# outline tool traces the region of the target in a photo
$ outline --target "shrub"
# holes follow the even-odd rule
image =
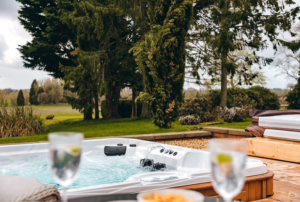
[[[300,109],[300,90],[298,82],[293,88],[292,90],[288,92],[286,96],[286,100],[288,103],[289,104],[287,108],[290,109]]]
[[[118,109],[118,114],[119,114],[121,118],[127,118],[131,117],[132,111],[132,100],[130,99],[121,99],[119,100]],[[106,101],[105,99],[101,101],[101,113],[103,118],[106,118]],[[142,108],[142,104],[139,100],[137,103],[137,115],[140,116]]]
[[[234,99],[235,97],[239,97],[243,98],[247,96],[248,96],[251,101],[251,102],[256,104],[255,108],[263,110],[278,109],[280,108],[279,98],[276,93],[271,92],[270,90],[264,87],[258,86],[254,86],[247,89],[239,88],[228,88],[227,95],[227,107],[230,108],[234,107]],[[213,90],[209,91],[209,93],[210,98],[211,96],[212,104],[213,108],[220,106],[220,90]]]
[[[279,98],[277,94],[264,87],[258,86],[254,86],[246,90],[248,97],[256,102],[256,109],[265,110],[269,110],[280,109],[280,105]]]
[[[180,124],[185,125],[195,125],[200,123],[201,121],[200,117],[198,116],[190,115],[186,115],[188,116],[181,116],[179,119]]]
[[[25,107],[17,107],[16,104],[11,101],[11,106],[8,111],[8,109],[3,105],[4,101],[0,101],[0,138],[12,137],[25,136],[30,136],[35,134],[39,132],[45,132],[46,130],[43,120],[38,116],[33,114],[33,109],[31,108]]]
[[[17,97],[17,105],[20,106],[24,106],[25,105],[25,101],[24,97],[23,92],[24,91],[20,90]]]
[[[240,121],[244,121],[244,120],[248,115],[249,111],[246,108],[242,107],[238,107],[226,108],[228,107],[223,108],[219,107],[217,111],[218,115],[226,122]]]
[[[48,119],[53,119],[54,117],[54,115],[49,115],[45,118]]]
[[[201,122],[210,121],[215,119],[216,115],[213,108],[212,107],[211,100],[209,96],[206,96],[197,94],[195,98],[190,100],[186,100],[184,104],[182,106],[179,113],[180,117],[179,120],[181,120],[180,123],[186,125],[190,123],[191,124],[197,124]]]

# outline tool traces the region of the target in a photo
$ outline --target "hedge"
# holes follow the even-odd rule
[[[233,88],[228,88],[227,93],[227,107],[229,108],[233,107],[233,98],[236,96],[243,95],[241,96],[247,95],[250,99],[255,101],[257,105],[256,104],[256,109],[265,110],[280,109],[280,105],[279,98],[277,94],[272,92],[268,89],[264,87],[258,86],[254,86],[247,89],[240,88],[236,88],[232,89]],[[214,108],[218,106],[220,106],[220,90],[212,90],[208,93],[210,97],[211,95],[212,104]]]
[[[118,113],[121,117],[122,118],[127,118],[131,117],[132,111],[132,100],[130,99],[121,99],[119,100],[118,109]],[[103,118],[106,118],[106,101],[105,99],[101,101],[101,113]],[[142,103],[138,101],[137,104],[137,115],[140,116],[142,108]]]

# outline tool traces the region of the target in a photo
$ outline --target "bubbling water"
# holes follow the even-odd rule
[[[78,177],[69,187],[69,189],[79,188],[83,187],[106,184],[114,183],[123,182],[128,178],[133,175],[140,173],[149,172],[150,170],[146,168],[142,168],[139,164],[141,159],[137,157],[113,156],[84,156],[81,160]],[[49,160],[44,157],[43,158],[20,161],[14,163],[9,165],[4,165],[0,166],[0,174],[15,176],[21,176],[34,178],[42,182],[43,184],[56,186],[59,189],[61,189],[60,185],[56,183],[51,173],[51,170],[49,164]],[[175,170],[175,168],[166,167],[168,168],[165,170]]]

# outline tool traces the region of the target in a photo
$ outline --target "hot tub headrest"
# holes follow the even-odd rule
[[[125,155],[126,151],[126,146],[105,146],[104,148],[104,152],[106,156],[112,156],[121,155]]]

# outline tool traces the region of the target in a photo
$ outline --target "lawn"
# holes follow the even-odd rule
[[[130,118],[107,120],[97,120],[83,121],[83,114],[56,114],[53,120],[47,120],[45,119],[46,115],[40,115],[45,121],[47,128],[47,132],[38,134],[33,136],[22,137],[6,138],[0,138],[0,144],[30,142],[47,141],[47,134],[53,132],[63,131],[80,132],[84,134],[85,138],[100,137],[111,136],[134,135],[142,134],[163,133],[171,132],[190,131],[194,127],[202,127],[207,125],[180,125],[178,121],[174,122],[171,128],[167,129],[160,129],[153,124],[151,119],[134,119]],[[212,126],[242,129],[251,124],[251,118],[244,122],[219,124]]]
[[[54,115],[71,114],[82,114],[77,110],[72,108],[69,104],[65,103],[58,103],[60,104],[48,105],[42,105],[32,106],[33,109],[35,114],[40,115],[49,115],[56,114]]]

